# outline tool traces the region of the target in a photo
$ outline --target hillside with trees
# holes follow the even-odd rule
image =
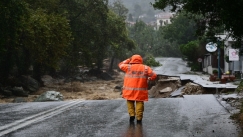
[[[241,13],[242,9],[241,6],[243,3],[243,1],[241,0],[234,2],[225,0],[217,1],[211,1],[209,0],[203,1],[185,0],[187,1],[173,0],[158,0],[153,2],[153,7],[161,10],[166,9],[169,5],[170,7],[170,11],[174,12],[177,11],[179,12],[183,10],[187,13],[186,15],[191,18],[195,20],[197,23],[198,28],[197,33],[199,35],[204,35],[208,38],[212,39],[216,42],[215,34],[217,34],[223,31],[227,31],[228,35],[227,37],[231,37],[236,41],[234,46],[239,48],[242,44],[243,30],[241,23],[243,17],[242,17]]]
[[[144,57],[145,61],[149,65],[160,65],[154,59],[154,57],[183,57],[182,53],[180,49],[183,49],[183,53],[187,54],[186,48],[180,48],[180,45],[186,44],[189,41],[195,41],[193,28],[194,24],[188,20],[183,18],[179,15],[174,17],[171,24],[161,27],[157,30],[152,26],[141,20],[134,20],[135,24],[131,26],[126,25],[126,20],[129,14],[129,9],[119,0],[114,1],[114,3],[108,3],[108,0],[97,0],[93,2],[82,0],[71,0],[67,1],[63,0],[21,0],[17,1],[11,0],[4,0],[0,2],[0,7],[3,12],[0,12],[1,35],[0,40],[0,65],[1,87],[21,85],[16,80],[23,76],[28,76],[32,77],[41,83],[41,76],[45,75],[69,77],[74,75],[78,70],[77,66],[86,67],[90,69],[95,70],[94,74],[100,73],[105,59],[110,58],[109,71],[112,72],[115,60],[118,59],[122,60],[134,54],[140,54]]]
[[[152,6],[153,0],[132,0],[134,1],[126,0],[109,0],[110,5],[111,4],[115,2],[115,1],[119,1],[128,9],[127,18],[130,21],[135,21],[140,17],[138,16],[143,16],[143,18],[139,20],[141,20],[147,23],[150,22],[155,21],[155,15],[163,11],[161,10],[157,10]],[[169,11],[167,7],[165,10],[165,11]]]
[[[107,0],[86,1],[82,0],[70,0],[66,1],[60,0],[21,0],[17,1],[13,0],[4,0],[0,2],[0,15],[1,19],[0,21],[1,27],[0,36],[0,73],[1,79],[0,83],[3,85],[7,84],[5,80],[12,76],[31,75],[40,82],[40,77],[44,74],[50,74],[54,75],[57,72],[67,75],[76,70],[78,65],[101,69],[104,61],[102,60],[112,55],[111,53],[118,58],[124,55],[124,50],[118,50],[121,49],[125,49],[129,50],[135,47],[135,43],[128,36],[128,32],[125,25],[124,19],[115,14],[112,10],[109,9]],[[120,54],[115,54],[119,51]]]

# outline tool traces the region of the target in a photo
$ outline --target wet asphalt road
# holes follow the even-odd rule
[[[190,69],[187,65],[187,62],[182,60],[181,58],[158,58],[160,57],[156,58],[155,57],[156,61],[161,62],[159,63],[163,65],[162,66],[156,67],[153,69],[155,73],[159,75],[176,76],[179,74],[182,74],[190,71]]]
[[[110,100],[90,101],[56,102],[11,104],[0,104],[0,136],[9,137],[238,137],[238,131],[237,127],[231,119],[229,119],[230,115],[217,101],[213,95],[189,95],[182,98],[169,98],[151,99],[145,103],[145,111],[142,125],[135,124],[129,124],[129,117],[127,113],[125,100]]]

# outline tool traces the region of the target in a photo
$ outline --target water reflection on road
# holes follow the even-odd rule
[[[144,132],[142,124],[139,124],[132,123],[128,124],[128,125],[125,135],[121,136],[124,137],[147,137],[145,133]]]

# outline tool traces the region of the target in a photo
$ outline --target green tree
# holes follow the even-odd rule
[[[0,36],[0,74],[1,79],[0,81],[1,83],[5,83],[6,79],[7,78],[14,67],[16,62],[16,52],[18,51],[19,45],[18,46],[17,41],[19,38],[18,29],[23,27],[21,21],[22,16],[25,16],[27,13],[26,7],[26,3],[22,1],[14,0],[1,0],[0,3],[0,11],[1,9],[0,16],[0,29],[1,27]]]
[[[148,26],[142,21],[136,21],[136,24],[133,26],[129,28],[130,32],[130,36],[137,44],[137,48],[134,50],[132,51],[143,56],[147,53],[150,52],[150,49],[153,45],[153,33],[155,32],[152,27]]]
[[[62,6],[67,10],[71,28],[74,39],[72,44],[68,51],[68,58],[66,58],[64,62],[66,69],[74,68],[78,65],[84,65],[92,67],[94,62],[99,70],[102,66],[103,59],[107,58],[108,56],[112,56],[111,53],[115,55],[120,55],[120,51],[122,53],[124,51],[120,49],[125,49],[133,46],[133,42],[128,38],[127,31],[125,25],[124,18],[123,18],[126,14],[127,9],[123,6],[116,3],[116,7],[108,6],[118,12],[115,14],[108,9],[107,0],[101,0],[89,1],[81,0],[77,1],[75,0],[68,1],[63,1]]]
[[[159,30],[157,35],[160,36],[159,38],[162,43],[159,45],[164,45],[162,46],[163,50],[164,51],[160,51],[162,52],[164,56],[168,56],[181,57],[182,55],[180,49],[179,51],[179,46],[182,44],[186,44],[191,41],[197,40],[196,34],[195,33],[196,29],[194,20],[190,19],[185,16],[184,12],[182,12],[177,14],[172,18],[171,19],[171,24],[169,24],[165,26],[161,26]],[[162,50],[157,48],[155,49]]]
[[[199,42],[197,41],[190,41],[190,42],[186,44],[180,45],[180,49],[183,54],[184,55],[191,61],[196,62],[198,57]]]
[[[110,6],[111,11],[109,12],[108,21],[108,28],[110,29],[107,29],[108,33],[109,43],[110,47],[108,49],[109,53],[111,56],[111,61],[109,69],[109,71],[112,71],[113,67],[114,59],[117,58],[123,58],[125,54],[126,56],[126,51],[135,48],[135,44],[128,36],[128,30],[126,29],[125,20],[126,14],[129,12],[121,2],[120,0],[116,1],[115,1],[113,5]]]
[[[112,5],[109,6],[109,8],[119,16],[125,19],[127,18],[128,10],[123,4],[124,3],[120,0],[115,0]]]
[[[153,56],[154,55],[149,54],[145,56],[147,57],[144,58],[144,64],[147,64],[145,65],[156,67],[157,66],[161,66],[161,64],[157,61],[155,59]]]
[[[172,57],[181,57],[182,55],[179,49],[179,46],[177,42],[175,41],[177,40],[173,41],[169,41],[169,40],[164,38],[163,35],[165,35],[162,30],[160,30],[157,35],[158,35],[158,43],[154,51],[155,53],[156,51],[158,55],[159,52],[159,55],[157,56]]]
[[[144,56],[148,54],[151,54],[155,56],[162,56],[173,57],[177,57],[181,55],[178,46],[174,42],[170,43],[169,41],[164,38],[164,34],[161,28],[159,31],[153,29],[155,28],[146,24],[142,21],[137,21],[135,25],[131,27],[128,27],[130,33],[129,34],[131,38],[135,41],[137,45],[136,49],[133,50],[131,54],[137,53],[138,54],[142,54],[140,55]]]
[[[4,80],[10,75],[20,75],[27,74],[29,68],[32,64],[34,67],[34,77],[40,80],[41,70],[45,70],[56,69],[60,60],[66,53],[66,47],[70,44],[71,40],[71,33],[68,20],[67,21],[66,16],[63,12],[59,14],[57,10],[55,10],[60,0],[54,0],[42,2],[37,0],[25,0],[21,1],[11,0],[9,1],[1,1],[0,6],[2,10],[0,17],[2,18],[1,23],[2,30],[0,35],[2,36],[0,52],[1,52],[0,65],[1,63],[1,76]]]
[[[74,39],[71,46],[69,48],[68,53],[68,57],[64,59],[64,66],[63,70],[68,71],[72,71],[72,69],[79,65],[93,66],[94,62],[98,68],[102,68],[102,61],[105,57],[106,52],[104,51],[108,45],[107,33],[106,28],[107,30],[107,19],[108,9],[107,0],[97,0],[93,1],[77,0],[79,1],[73,0],[69,1],[63,1],[60,7],[65,9],[68,13],[67,17],[70,21],[70,26],[72,31],[72,35]]]
[[[111,13],[108,8],[108,0],[102,0],[89,1],[81,0],[70,0],[66,1],[62,0],[33,0],[15,1],[9,0],[11,1],[0,1],[0,8],[4,11],[0,13],[2,19],[0,22],[2,30],[0,34],[2,36],[0,42],[0,61],[1,69],[0,76],[5,80],[12,70],[16,70],[19,75],[26,74],[30,66],[34,66],[34,75],[39,81],[41,75],[49,71],[54,71],[60,67],[64,71],[69,72],[76,68],[76,66],[80,65],[93,66],[93,62],[98,69],[102,68],[103,59],[109,56],[110,51],[106,50],[110,48],[115,55],[119,56],[125,53],[126,50],[134,47],[134,42],[129,37],[125,25],[124,18]]]
[[[46,13],[46,10],[40,9],[34,10],[30,9],[30,15],[28,19],[23,18],[24,26],[25,26],[21,31],[21,35],[22,37],[19,42],[23,47],[24,52],[31,53],[27,55],[32,59],[31,62],[34,66],[34,77],[40,80],[40,76],[44,73],[41,72],[42,69],[49,69],[47,68],[57,69],[59,64],[58,64],[60,60],[66,53],[67,46],[70,45],[71,40],[71,33],[69,23],[65,16],[60,15],[53,13]],[[30,61],[28,57],[28,61]]]
[[[197,40],[196,33],[195,34],[197,27],[196,29],[196,24],[193,20],[186,17],[184,12],[182,12],[178,14],[171,19],[171,24],[169,24],[162,28],[164,34],[164,38],[169,40],[171,42],[176,41],[178,45],[183,44],[185,44],[193,40]]]
[[[241,5],[243,4],[243,0],[233,1],[235,2],[225,0],[215,1],[206,0],[206,1],[184,0],[185,1],[177,0],[156,0],[152,6],[158,9],[164,9],[168,6],[172,6],[171,11],[179,11],[183,9],[184,10],[188,13],[188,16],[192,17],[197,20],[197,23],[202,27],[198,27],[200,28],[204,30],[204,31],[198,31],[202,33],[199,34],[206,34],[203,32],[207,29],[207,35],[210,37],[214,37],[216,33],[219,33],[219,30],[222,30],[222,28],[229,33],[228,35],[233,37],[238,42],[236,42],[240,48],[243,35],[243,28],[242,24],[243,16],[240,14],[242,10]],[[196,17],[201,16],[200,19]]]

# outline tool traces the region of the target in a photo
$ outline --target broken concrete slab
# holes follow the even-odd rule
[[[171,87],[167,87],[163,89],[158,92],[162,94],[165,93],[172,92],[173,90]]]

